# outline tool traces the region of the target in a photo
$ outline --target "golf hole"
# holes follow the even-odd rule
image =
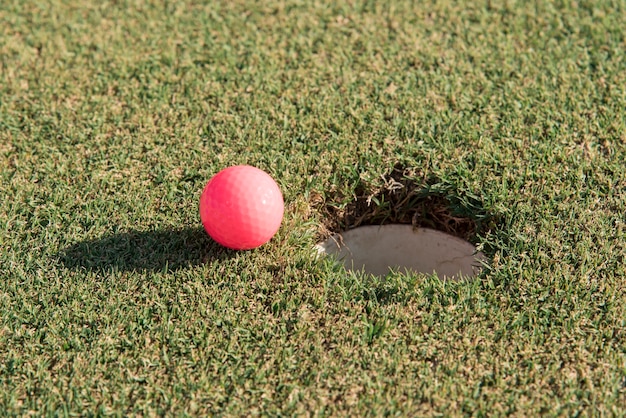
[[[405,273],[435,274],[442,279],[457,280],[476,276],[480,271],[485,258],[472,244],[462,239],[437,230],[426,228],[416,228],[411,225],[390,224],[377,226],[375,225],[363,226],[333,235],[323,242],[317,245],[317,249],[320,253],[333,257],[342,262],[347,270],[360,271],[373,275],[384,276],[393,270]]]
[[[454,185],[420,172],[417,168],[397,166],[377,181],[371,182],[361,181],[351,188],[352,192],[348,196],[338,191],[332,194],[324,194],[325,199],[319,199],[319,210],[324,216],[320,239],[315,249],[320,254],[335,258],[349,270],[380,276],[386,275],[393,271],[431,275],[436,274],[440,279],[456,280],[476,277],[487,264],[488,258],[475,247],[474,243],[497,224],[497,216],[485,209],[478,195],[458,192]]]

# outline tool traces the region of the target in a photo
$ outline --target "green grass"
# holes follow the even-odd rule
[[[316,416],[416,415],[619,416],[626,414],[626,174],[626,4],[621,0],[532,2],[510,1],[433,2],[393,1],[152,1],[4,0],[0,7],[0,411],[7,415],[309,415]],[[475,280],[451,284],[433,277],[392,274],[384,280],[346,272],[330,261],[315,259],[310,248],[332,229],[352,222],[366,210],[369,221],[412,218],[420,207],[464,221],[471,239],[490,256],[490,266]],[[267,170],[280,184],[286,203],[285,219],[276,238],[255,251],[235,252],[220,248],[202,232],[196,205],[205,182],[218,170],[242,162]],[[386,183],[400,172],[414,199],[391,201]],[[422,222],[437,220],[442,217],[422,210]]]

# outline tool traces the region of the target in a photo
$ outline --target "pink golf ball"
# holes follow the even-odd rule
[[[275,235],[281,224],[284,212],[284,204],[282,194],[279,187],[269,174],[255,167],[244,165],[228,167],[216,174],[206,185],[201,196],[199,206],[200,216],[205,230],[215,241],[224,246],[232,249],[241,250],[253,249],[267,242]]]

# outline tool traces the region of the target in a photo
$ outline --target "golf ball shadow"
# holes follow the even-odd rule
[[[131,231],[109,235],[76,243],[58,254],[58,259],[66,268],[102,271],[146,271],[150,272],[165,271],[174,271],[204,264],[214,260],[228,258],[233,252],[222,247],[210,239],[201,227],[197,228],[170,229],[154,231]]]

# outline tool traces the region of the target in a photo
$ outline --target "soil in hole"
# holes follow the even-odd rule
[[[348,205],[340,205],[346,201],[346,196],[337,195],[328,197],[321,209],[325,216],[322,235],[324,239],[331,234],[366,225],[403,224],[410,224],[416,227],[424,227],[442,231],[474,243],[478,233],[482,232],[492,217],[484,210],[481,202],[474,198],[457,194],[451,186],[444,187],[435,179],[419,182],[414,179],[410,169],[395,167],[390,173],[382,178],[380,185],[358,184],[355,195]]]

